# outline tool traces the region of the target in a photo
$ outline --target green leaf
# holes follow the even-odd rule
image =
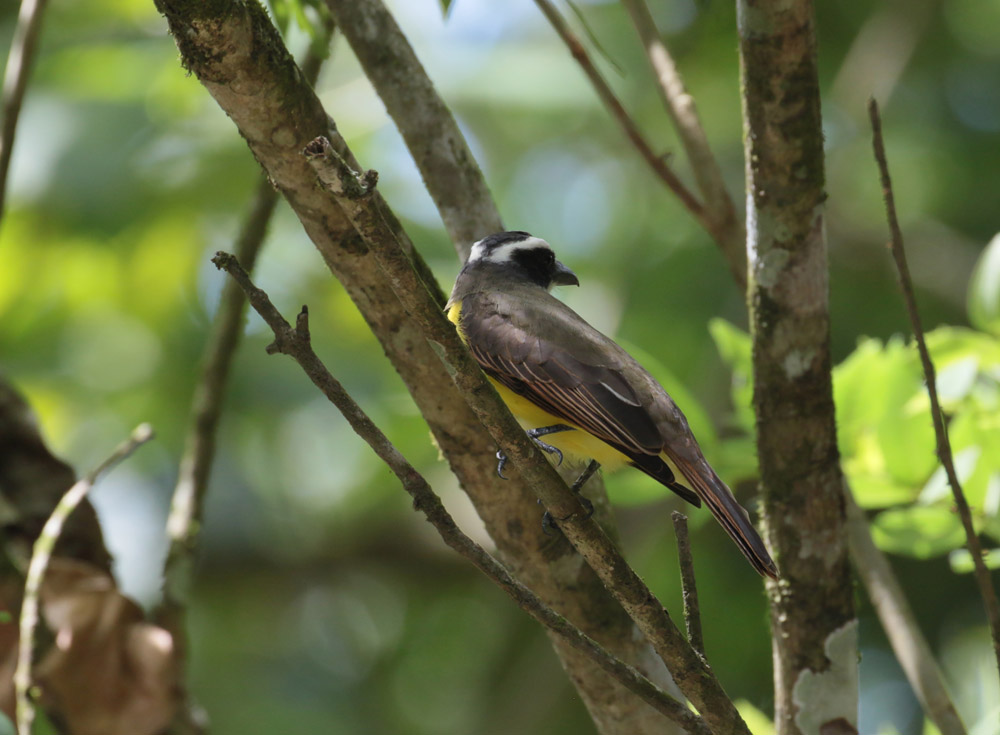
[[[949,555],[949,564],[953,572],[960,574],[972,573],[975,567],[971,554],[966,547],[953,550]],[[984,561],[988,569],[996,569],[1000,568],[1000,549],[995,548],[987,551],[984,555]]]
[[[921,558],[931,558],[951,551],[961,546],[965,541],[965,535],[957,515],[948,508],[939,506],[912,506],[905,508],[893,509],[882,512],[873,519],[871,526],[873,538],[878,546],[885,551]]]
[[[952,497],[952,493],[944,466],[939,466],[925,485],[919,496],[919,503],[927,505]],[[968,447],[961,451],[953,452],[953,458],[955,469],[958,479],[964,490],[968,488],[969,480],[976,468],[981,454],[979,447]],[[965,494],[968,500],[968,493]]]
[[[974,358],[983,369],[1000,366],[1000,342],[992,335],[966,328],[944,326],[937,328],[926,334],[926,342],[937,371],[944,369],[955,361]]]
[[[853,486],[857,485],[858,503],[864,507],[879,507],[891,497],[904,497],[903,487],[911,486],[911,499],[933,470],[935,465],[933,429],[926,402],[913,401],[921,389],[921,374],[914,350],[899,339],[891,340],[883,346],[878,340],[862,339],[853,353],[834,370],[834,396],[837,413],[838,441],[846,472]],[[871,498],[865,495],[867,490],[875,491]]]
[[[453,0],[440,0],[440,3],[442,11],[442,16],[447,18],[453,5]]]
[[[729,367],[732,373],[732,399],[736,418],[740,427],[752,437],[755,433],[755,420],[753,408],[752,344],[750,335],[720,317],[709,321],[709,330],[722,359]]]
[[[967,300],[969,319],[972,324],[984,331],[1000,336],[1000,233],[989,243],[980,257],[971,277]]]
[[[849,479],[851,489],[859,506],[865,509],[887,508],[892,506],[910,503],[914,501],[918,494],[918,488],[898,483],[884,473],[872,473],[856,470],[849,461],[844,461],[844,470]]]
[[[747,700],[742,699],[735,702],[738,711],[743,718],[749,729],[754,735],[774,735],[775,729],[773,722],[768,716]]]

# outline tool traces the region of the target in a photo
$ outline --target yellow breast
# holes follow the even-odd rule
[[[564,455],[564,459],[576,463],[583,463],[591,459],[597,460],[606,471],[612,471],[627,464],[630,460],[626,456],[593,435],[578,427],[571,431],[561,432],[541,437],[542,441],[559,449]],[[514,392],[491,377],[487,376],[522,427],[526,430],[561,424],[574,425],[540,407],[526,398]],[[447,318],[458,326],[462,305],[460,301],[452,304],[447,313]],[[460,337],[465,341],[465,336],[459,327]]]

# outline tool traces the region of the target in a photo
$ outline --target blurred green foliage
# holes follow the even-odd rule
[[[872,531],[877,544],[886,551],[926,558],[951,552],[956,571],[968,571],[961,551],[965,538],[944,471],[936,457],[936,442],[922,368],[915,346],[895,337],[886,342],[862,337],[855,351],[833,370],[839,448],[844,471],[860,507],[878,511],[872,518]],[[935,368],[938,397],[949,421],[948,430],[958,476],[974,515],[975,528],[1000,543],[1000,344],[994,335],[963,328],[939,327],[925,336]],[[732,396],[736,407],[752,399],[751,336],[717,318],[710,326],[720,352],[733,371]],[[970,310],[997,297],[1000,281],[1000,261],[989,248],[983,254],[970,290]],[[740,409],[735,413],[742,429],[752,436],[754,429],[752,412]]]
[[[54,450],[81,470],[91,466],[141,420],[152,421],[160,439],[103,482],[94,494],[125,588],[148,604],[156,600],[165,520],[198,364],[223,280],[207,258],[230,245],[261,173],[232,125],[194,78],[185,75],[163,22],[149,0],[51,1],[17,139],[7,211],[0,223],[0,369],[28,394]],[[192,686],[220,733],[308,732],[467,735],[593,731],[540,630],[443,546],[416,515],[394,481],[289,361],[263,354],[269,334],[250,316],[230,386],[204,531],[193,616]],[[826,133],[833,340],[844,465],[887,545],[969,724],[986,719],[999,701],[974,586],[939,554],[955,545],[945,489],[936,474],[920,374],[901,333],[908,329],[884,243],[884,216],[864,113],[865,97],[877,90],[911,265],[953,420],[952,434],[981,528],[997,538],[996,244],[967,290],[975,262],[998,228],[995,191],[1000,190],[1000,37],[994,31],[1000,2],[864,2],[817,4]],[[562,296],[596,326],[617,336],[661,378],[687,413],[712,461],[752,506],[754,465],[746,338],[713,318],[745,326],[745,306],[713,245],[637,159],[531,1],[454,0],[444,20],[438,0],[399,0],[390,5],[469,139],[508,225],[546,237],[585,285]],[[482,539],[482,528],[431,444],[426,427],[363,322],[284,206],[273,221],[256,279],[288,316],[309,303],[316,349],[362,405],[440,492],[463,526]],[[690,510],[708,655],[728,690],[765,714],[771,709],[769,628],[760,583],[705,512]],[[340,38],[316,89],[364,166],[379,170],[381,189],[447,288],[459,266],[406,149]],[[656,0],[651,6],[685,76],[736,202],[744,196],[735,12],[732,3]],[[608,481],[629,557],[671,610],[681,609],[669,510],[680,503],[638,473],[623,472]],[[618,4],[596,0],[578,5],[612,64],[595,55],[658,151],[679,150],[628,20]],[[870,610],[862,600],[862,732],[921,733],[923,720]],[[279,16],[291,50],[303,53],[320,18],[305,0],[285,3]],[[0,53],[6,54],[17,9],[0,4]]]

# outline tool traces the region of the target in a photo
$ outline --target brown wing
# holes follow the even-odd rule
[[[502,313],[486,304],[463,304],[461,328],[472,353],[486,372],[508,388],[562,419],[579,426],[627,455],[659,455],[664,443],[656,424],[642,405],[633,389],[617,370],[612,367],[581,359],[575,352],[591,355],[592,349],[573,350],[572,345],[558,343],[587,338],[585,334],[573,333],[558,341],[529,333],[515,314]]]

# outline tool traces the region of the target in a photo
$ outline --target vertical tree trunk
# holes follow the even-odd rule
[[[836,439],[829,347],[828,275],[823,221],[824,169],[813,6],[810,0],[737,0],[740,41],[746,164],[749,279],[748,296],[753,336],[754,394],[767,537],[783,577],[769,586],[775,671],[777,732],[783,735],[856,733],[857,723],[857,629],[848,563],[842,483]]]

